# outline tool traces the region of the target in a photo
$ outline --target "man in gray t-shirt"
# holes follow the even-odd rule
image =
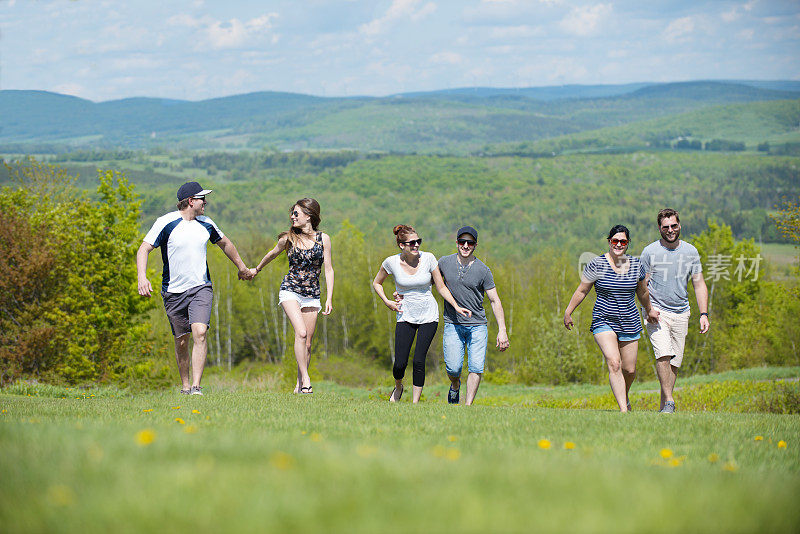
[[[700,332],[705,334],[709,330],[708,307],[708,293],[703,276],[699,253],[694,246],[680,239],[680,225],[678,213],[672,209],[667,208],[660,211],[657,217],[661,238],[645,247],[640,258],[648,279],[648,288],[653,307],[659,311],[658,323],[647,323],[647,329],[657,362],[656,368],[661,387],[660,413],[673,413],[675,409],[673,394],[678,369],[682,362],[690,312],[687,284],[691,278],[700,312]]]
[[[477,231],[468,225],[459,229],[457,235],[457,253],[439,258],[439,268],[445,283],[458,304],[472,311],[472,317],[460,316],[449,303],[445,302],[444,315],[443,350],[447,373],[451,381],[451,385],[448,395],[448,403],[458,404],[465,348],[467,352],[469,374],[467,381],[466,405],[471,405],[476,395],[484,369],[488,337],[488,328],[486,314],[483,306],[484,294],[488,297],[499,328],[495,345],[501,352],[510,347],[504,319],[504,311],[496,289],[491,270],[473,254],[477,245]]]

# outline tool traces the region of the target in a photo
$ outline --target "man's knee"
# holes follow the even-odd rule
[[[202,323],[192,323],[192,336],[194,343],[205,343],[208,329],[208,326]]]

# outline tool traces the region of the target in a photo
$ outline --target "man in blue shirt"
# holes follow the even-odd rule
[[[694,246],[680,239],[680,223],[678,214],[674,209],[664,208],[658,214],[657,219],[661,238],[645,247],[641,255],[641,261],[647,275],[649,292],[653,307],[659,311],[658,323],[647,323],[647,329],[657,362],[656,368],[661,387],[660,413],[674,413],[675,407],[673,392],[678,370],[682,362],[690,315],[687,282],[691,279],[694,289],[700,314],[699,323],[700,333],[706,333],[709,329],[708,306],[708,292],[703,276],[699,253]]]
[[[239,270],[239,279],[250,280],[253,276],[240,257],[234,245],[203,212],[207,203],[206,196],[213,190],[205,190],[196,182],[188,182],[179,187],[177,210],[158,218],[145,237],[137,253],[138,290],[140,295],[150,297],[153,289],[146,273],[148,254],[156,248],[161,248],[163,264],[161,291],[165,308],[175,339],[175,353],[182,385],[181,394],[202,395],[200,383],[207,356],[207,345],[206,334],[209,326],[213,296],[211,281],[206,259],[206,246],[208,241],[218,245]],[[191,332],[193,341],[191,356],[192,377],[189,372],[190,363],[189,338]]]

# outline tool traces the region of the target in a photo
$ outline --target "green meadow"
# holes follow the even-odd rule
[[[77,389],[18,382],[0,393],[0,519],[4,532],[95,532],[190,531],[461,532],[709,532],[798,531],[800,521],[796,500],[800,486],[800,419],[797,411],[799,367],[739,371],[680,380],[676,398],[680,411],[671,417],[654,412],[658,389],[654,382],[636,383],[631,393],[635,411],[624,415],[601,405],[610,397],[607,386],[538,387],[485,385],[475,407],[451,406],[445,403],[446,386],[434,378],[419,406],[411,405],[406,395],[397,406],[386,402],[390,387],[351,388],[324,381],[316,382],[314,397],[284,393],[282,383],[262,376],[233,381],[217,371],[208,377],[205,397],[185,397],[174,391],[130,391],[111,388]],[[751,412],[770,398],[795,409],[791,414]],[[569,404],[599,402],[595,409],[565,409],[541,407],[556,401]],[[703,404],[709,394],[723,399],[722,403]]]

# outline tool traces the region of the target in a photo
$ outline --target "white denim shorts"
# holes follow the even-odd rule
[[[319,311],[321,308],[320,298],[312,298],[303,296],[291,291],[285,290],[279,290],[279,304],[288,301],[295,301],[299,303],[301,309],[310,308],[315,308]]]
[[[656,359],[671,356],[670,364],[675,367],[680,367],[682,362],[686,337],[688,333],[688,326],[690,315],[690,309],[683,313],[675,313],[659,309],[659,321],[655,325],[647,322],[646,326]]]

